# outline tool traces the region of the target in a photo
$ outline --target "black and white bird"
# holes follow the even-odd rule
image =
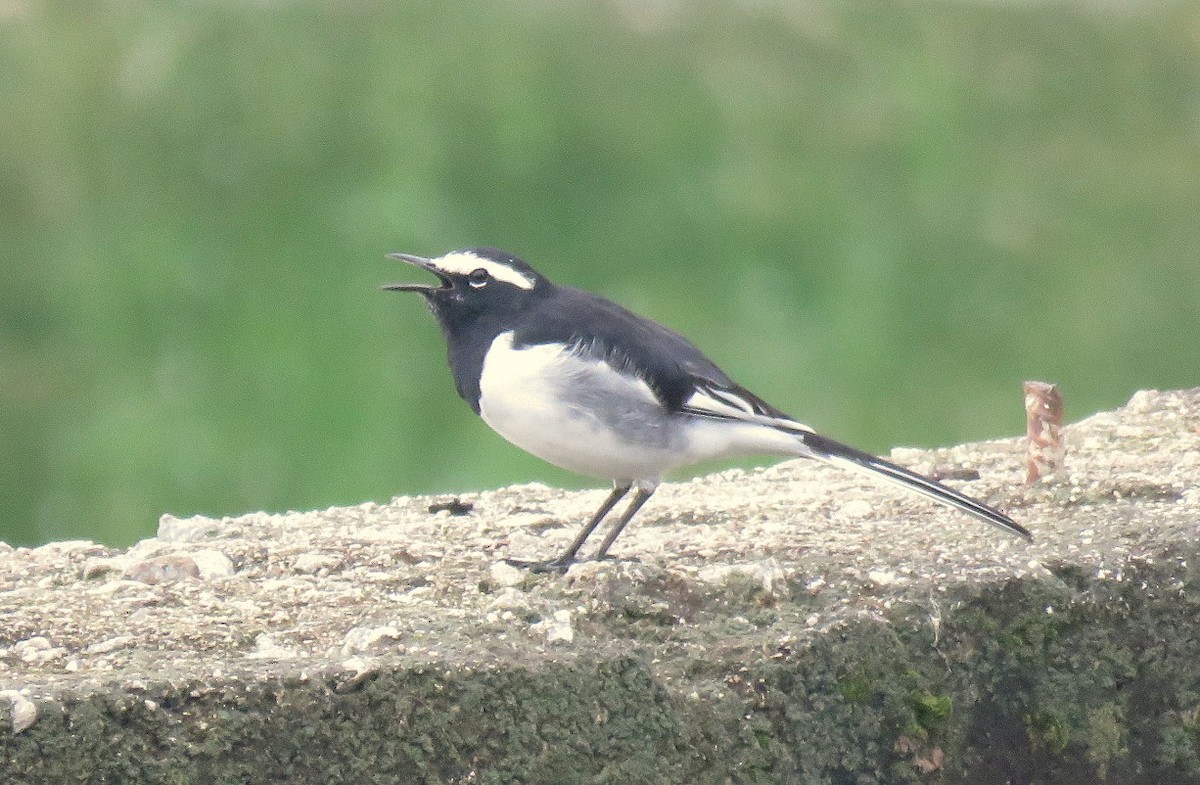
[[[420,267],[436,275],[441,285],[403,283],[384,286],[386,290],[419,292],[425,298],[447,341],[449,363],[458,393],[488,425],[511,443],[556,466],[613,482],[614,489],[561,556],[545,562],[509,562],[541,571],[566,570],[576,559],[582,544],[631,488],[635,495],[594,555],[604,559],[617,537],[670,471],[712,459],[761,454],[815,458],[876,476],[972,515],[1007,532],[1031,539],[1031,534],[1003,512],[907,469],[820,435],[735,383],[684,336],[599,296],[571,287],[556,285],[514,255],[494,248],[469,248],[431,259],[397,252],[388,257]]]

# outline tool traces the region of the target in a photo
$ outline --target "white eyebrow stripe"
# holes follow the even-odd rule
[[[523,289],[533,289],[536,280],[508,266],[496,261],[482,258],[467,252],[454,252],[432,260],[432,264],[447,273],[453,274],[466,275],[477,269],[482,268],[488,271],[493,278],[509,283]]]

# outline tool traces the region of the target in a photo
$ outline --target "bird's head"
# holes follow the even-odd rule
[[[423,268],[437,276],[440,285],[404,283],[384,285],[384,290],[417,292],[424,296],[435,315],[446,327],[470,321],[485,313],[501,313],[520,309],[549,286],[548,282],[529,265],[514,255],[494,248],[471,248],[451,252],[436,258],[428,258],[402,253],[388,254],[391,258]]]

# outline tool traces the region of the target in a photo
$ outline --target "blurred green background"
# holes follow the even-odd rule
[[[599,291],[686,333],[747,387],[832,435],[871,450],[1015,435],[1024,429],[1020,382],[1033,377],[1062,384],[1071,420],[1121,404],[1137,388],[1200,385],[1200,7],[1196,3],[744,2],[589,0],[502,2],[48,2],[2,0],[0,25],[0,539],[22,544],[79,536],[121,546],[153,532],[158,515],[317,508],[407,493],[477,489],[518,481],[600,485],[556,471],[502,443],[454,396],[439,333],[417,297],[380,293],[377,285],[414,276],[383,257],[389,250],[431,254],[486,243],[517,252],[553,278]]]

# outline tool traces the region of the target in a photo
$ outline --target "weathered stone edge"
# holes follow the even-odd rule
[[[219,684],[154,684],[42,703],[38,722],[18,735],[0,728],[4,783],[96,783],[663,782],[1048,783],[1098,781],[1109,783],[1200,782],[1200,584],[1196,548],[1189,543],[1156,559],[1130,564],[1119,578],[1099,579],[1064,564],[1054,580],[1031,578],[949,589],[932,616],[927,608],[899,607],[884,620],[857,622],[798,651],[776,651],[738,660],[697,662],[697,678],[723,682],[727,690],[702,696],[667,687],[637,651],[534,665],[489,668],[385,666],[356,679],[343,674],[291,675]]]

